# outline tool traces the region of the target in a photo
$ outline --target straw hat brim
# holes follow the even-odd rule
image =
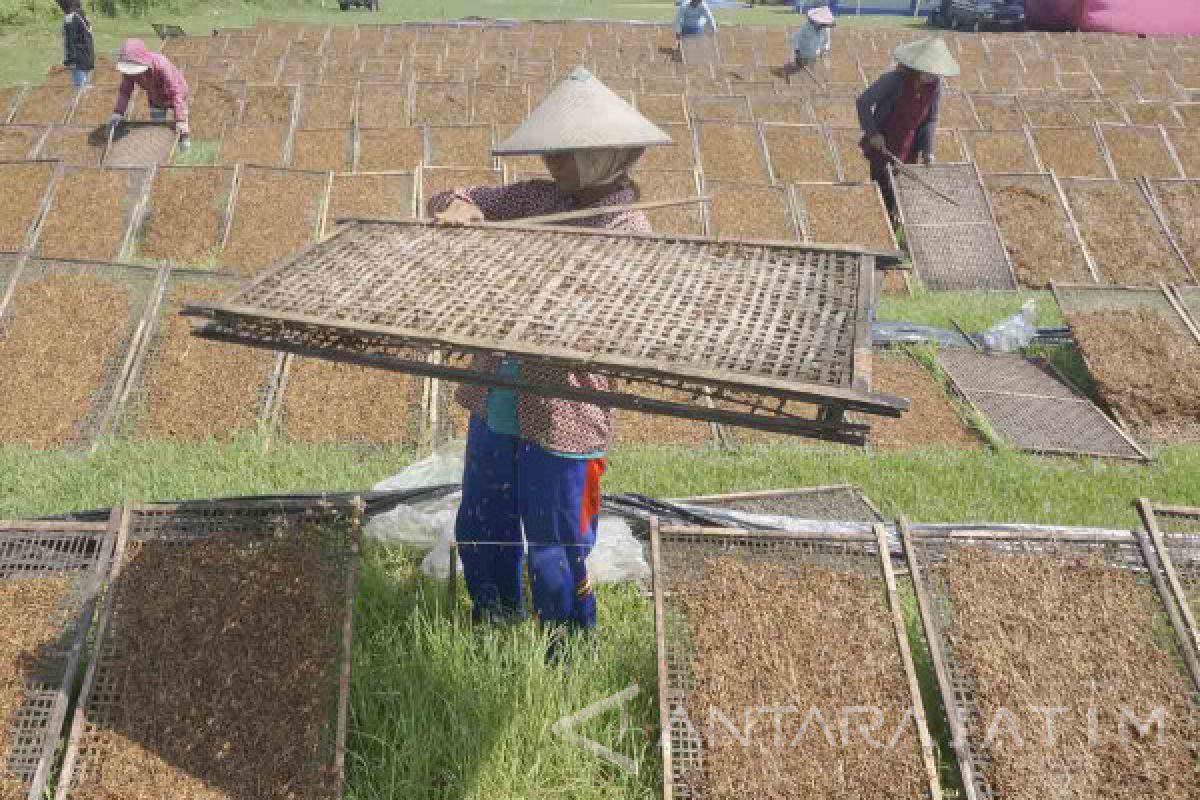
[[[835,18],[833,14],[827,6],[822,6],[816,8],[810,9],[806,14],[810,20],[816,24],[823,25],[835,25]]]
[[[962,70],[943,40],[939,38],[929,38],[898,46],[892,55],[898,63],[918,71],[943,77],[951,77],[958,76]]]
[[[619,148],[642,148],[672,144],[672,138],[583,68],[577,67],[538,105],[524,122],[491,151],[497,156],[551,154],[555,153]]]
[[[149,70],[149,66],[135,62],[119,61],[117,64],[117,69],[121,74],[133,76],[141,74]]]

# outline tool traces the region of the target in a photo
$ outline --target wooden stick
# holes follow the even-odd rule
[[[896,168],[923,188],[955,206],[959,206],[960,203],[948,195],[935,188],[921,177],[917,172],[899,159],[889,151],[885,150],[885,154]]]
[[[699,203],[707,203],[712,201],[711,194],[695,197],[662,201],[649,201],[622,205],[597,207],[564,212],[560,212],[512,220],[522,226],[537,225],[588,218],[608,214],[647,210]]]

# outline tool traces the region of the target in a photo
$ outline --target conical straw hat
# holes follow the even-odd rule
[[[932,37],[898,46],[893,53],[895,60],[901,64],[915,70],[945,77],[952,77],[960,74],[960,67],[942,38]]]
[[[556,152],[597,149],[645,147],[672,144],[670,137],[582,67],[576,67],[551,92],[510,136],[492,150],[495,155],[547,154]]]

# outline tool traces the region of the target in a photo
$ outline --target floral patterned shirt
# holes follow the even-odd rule
[[[548,450],[570,454],[585,454],[607,450],[612,439],[613,423],[611,410],[590,404],[533,394],[518,393],[518,418],[522,437]],[[517,220],[528,217],[580,209],[573,195],[564,192],[551,180],[532,180],[500,187],[482,186],[459,188],[433,196],[427,204],[430,214],[445,210],[455,198],[474,203],[489,221]],[[607,391],[610,386],[608,378],[601,375],[526,364],[520,364],[521,375],[528,381],[543,384],[561,383],[576,387]],[[652,233],[649,221],[643,211],[611,213],[570,221],[568,225],[643,233]],[[486,418],[488,387],[476,384],[462,384],[456,395],[457,401],[474,415]],[[631,204],[637,197],[631,187],[617,191],[594,203],[593,207]],[[489,356],[477,356],[471,366],[477,371],[495,371],[500,359]]]

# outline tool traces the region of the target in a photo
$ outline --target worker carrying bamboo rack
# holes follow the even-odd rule
[[[898,67],[879,78],[860,95],[857,101],[857,111],[863,135],[860,145],[870,164],[871,177],[880,187],[890,212],[895,213],[895,197],[888,178],[888,164],[894,161],[906,164],[932,163],[935,157],[936,133],[943,87],[941,78],[956,76],[961,70],[942,38],[933,37],[898,46],[893,53]]]
[[[707,26],[715,34],[717,27],[716,20],[705,0],[681,0],[674,23],[676,38],[680,39],[684,37],[704,34]]]
[[[151,119],[155,121],[165,121],[168,110],[173,111],[175,128],[179,136],[179,148],[186,151],[190,148],[188,117],[189,87],[182,73],[165,55],[150,52],[141,39],[127,39],[122,46],[116,67],[123,77],[118,92],[114,111],[109,124],[114,127],[120,124],[126,113],[135,87],[140,87],[146,92]]]
[[[560,657],[567,632],[587,632],[596,626],[596,601],[585,561],[595,543],[600,509],[600,484],[614,427],[611,409],[541,395],[467,384],[458,390],[457,401],[470,412],[462,499],[455,528],[474,621],[508,623],[524,619],[522,528],[527,543],[532,600],[538,620],[550,634],[549,661]],[[647,147],[671,144],[671,138],[581,67],[574,69],[493,153],[497,155],[541,155],[550,177],[499,187],[476,185],[438,194],[428,200],[428,213],[441,225],[511,220],[579,209],[627,205],[637,201],[640,191],[628,172]],[[478,356],[472,368],[544,385],[557,383],[603,391],[609,389],[609,380],[601,375],[531,366],[512,359]],[[641,210],[624,210],[570,221],[571,225],[644,233],[652,232],[649,221]]]
[[[806,22],[799,30],[792,34],[791,41],[794,54],[794,69],[800,69],[812,66],[819,57],[830,54],[831,49],[831,33],[836,21],[833,13],[828,6],[823,5],[806,10]]]

